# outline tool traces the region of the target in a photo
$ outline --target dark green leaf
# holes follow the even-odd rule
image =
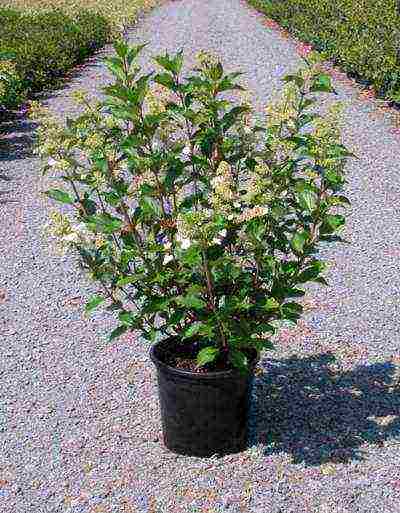
[[[175,84],[175,82],[172,76],[168,73],[159,73],[161,74],[157,74],[154,78],[154,82],[155,82],[164,86],[171,90],[175,90],[176,89]]]
[[[231,350],[229,354],[229,358],[232,364],[243,373],[247,371],[248,367],[248,359],[245,354],[241,351],[237,350],[233,349],[235,350]]]
[[[113,233],[121,229],[122,225],[123,224],[121,220],[108,214],[99,214],[88,217],[87,223],[93,230],[108,234]]]
[[[113,330],[109,337],[109,340],[110,342],[119,337],[126,332],[129,328],[128,326],[122,325]]]
[[[154,313],[166,311],[172,299],[168,298],[156,297],[155,298],[151,298],[143,310],[147,313]]]
[[[301,88],[304,86],[304,79],[299,75],[292,75],[288,74],[282,78],[282,81],[287,83],[288,82],[295,82],[298,87]]]
[[[299,304],[294,302],[289,302],[281,306],[281,313],[283,318],[285,319],[294,320],[298,319],[303,311],[303,307]]]
[[[197,294],[193,292],[189,292],[186,296],[179,296],[177,299],[178,303],[185,307],[197,309],[201,309],[205,307],[206,306],[206,302]]]

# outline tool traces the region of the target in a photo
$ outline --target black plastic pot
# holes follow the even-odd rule
[[[175,339],[167,339],[152,346],[150,356],[157,369],[161,415],[165,446],[174,453],[190,456],[207,457],[217,454],[229,454],[245,450],[247,445],[247,421],[254,367],[258,363],[259,356],[256,350],[252,350],[251,370],[247,376],[242,376],[235,370],[200,373],[178,369],[165,364],[165,350],[170,343],[177,345]]]

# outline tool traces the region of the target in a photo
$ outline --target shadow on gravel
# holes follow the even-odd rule
[[[305,358],[295,358],[279,360],[268,359],[263,362],[265,374],[255,379],[254,388],[255,400],[253,405],[255,422],[254,429],[256,439],[251,441],[265,443],[265,455],[283,452],[293,455],[293,463],[304,463],[309,466],[327,463],[337,463],[363,459],[362,444],[367,443],[382,446],[385,440],[400,438],[400,385],[395,376],[395,366],[390,362],[359,366],[350,371],[331,370],[330,366],[336,362],[331,352]]]
[[[25,158],[32,156],[32,146],[34,139],[33,135],[36,124],[26,118],[26,114],[17,114],[12,119],[1,122],[0,133],[0,162],[9,162]]]

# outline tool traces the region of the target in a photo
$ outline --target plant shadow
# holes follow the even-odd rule
[[[2,122],[0,130],[0,162],[8,162],[25,158],[32,156],[32,148],[34,140],[34,131],[37,125],[26,117],[25,112],[19,113]]]
[[[265,446],[265,456],[283,452],[292,455],[292,462],[296,464],[302,463],[308,466],[320,465],[326,463],[344,463],[354,460],[363,460],[363,451],[361,446],[366,443],[382,446],[385,440],[400,438],[400,381],[395,375],[396,367],[390,362],[361,365],[349,371],[334,369],[335,358],[331,352],[303,358],[275,359],[265,359],[262,363],[264,374],[255,378],[254,382],[252,407],[254,420],[250,445],[262,442]]]

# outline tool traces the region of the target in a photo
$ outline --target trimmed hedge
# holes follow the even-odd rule
[[[378,95],[400,102],[400,17],[397,7],[397,0],[247,0],[250,4],[266,14],[292,33],[296,37],[311,44],[353,77],[361,81],[366,85],[372,85]]]
[[[34,92],[39,91],[51,85],[57,84],[61,77],[76,64],[81,62],[97,49],[103,46],[109,38],[111,29],[110,24],[105,18],[98,14],[93,12],[82,10],[73,18],[60,10],[42,11],[35,13],[25,13],[9,8],[0,8],[0,105],[4,108],[13,108],[25,97]]]

